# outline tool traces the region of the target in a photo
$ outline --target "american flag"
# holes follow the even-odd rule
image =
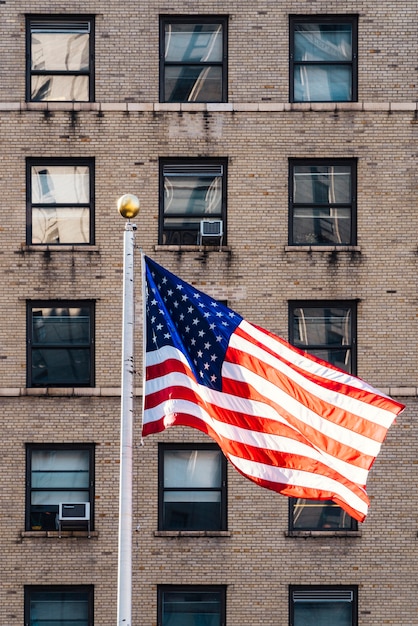
[[[170,426],[179,425],[193,427],[207,434],[218,443],[224,454],[240,473],[257,484],[288,496],[318,500],[332,500],[359,521],[364,521],[368,510],[369,500],[366,491],[367,476],[390,426],[404,406],[357,378],[292,346],[277,336],[244,320],[240,315],[182,280],[147,257],[143,256],[145,304],[145,364],[143,436],[160,432]]]

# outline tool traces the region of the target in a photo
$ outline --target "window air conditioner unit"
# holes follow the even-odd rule
[[[223,233],[223,220],[217,219],[209,220],[211,219],[203,219],[200,223],[200,244],[202,244],[204,238],[218,238],[220,242],[220,246],[222,245]]]
[[[82,503],[59,503],[58,522],[69,522],[90,521],[90,502],[84,502]]]

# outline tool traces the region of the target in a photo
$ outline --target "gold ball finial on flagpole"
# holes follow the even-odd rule
[[[140,203],[138,197],[132,194],[125,194],[119,198],[117,204],[118,210],[122,217],[126,219],[131,219],[137,216],[139,212],[140,207]]]

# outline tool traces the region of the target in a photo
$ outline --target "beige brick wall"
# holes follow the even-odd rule
[[[0,625],[22,624],[24,584],[93,584],[95,588],[95,626],[106,626],[116,622],[117,531],[119,466],[120,368],[123,222],[116,210],[116,199],[126,191],[137,194],[141,202],[136,242],[144,251],[173,272],[222,300],[249,320],[288,338],[288,299],[358,299],[358,375],[401,398],[408,406],[389,432],[369,479],[370,513],[358,537],[286,538],[288,499],[250,484],[230,467],[228,471],[228,537],[157,537],[157,441],[197,442],[206,440],[196,431],[178,428],[140,443],[140,396],[136,404],[134,481],[133,590],[133,625],[156,626],[156,590],[158,583],[227,584],[227,626],[288,626],[288,584],[359,584],[359,626],[418,626],[417,601],[417,424],[417,175],[416,2],[403,1],[401,15],[389,1],[337,2],[215,0],[158,2],[72,1],[66,12],[96,14],[96,103],[71,116],[72,105],[36,107],[25,107],[25,13],[61,13],[63,5],[53,0],[25,1],[23,6],[8,1],[0,6],[0,187],[3,208],[0,226],[0,412],[2,439],[0,546],[4,575],[0,595]],[[25,496],[25,443],[96,442],[96,535],[90,539],[23,537]],[[162,13],[229,14],[229,107],[195,107],[194,111],[158,106],[158,15]],[[288,106],[288,14],[293,13],[342,13],[359,13],[359,105]],[[287,246],[288,194],[288,159],[292,157],[358,158],[358,251],[290,250]],[[96,166],[96,245],[83,250],[42,250],[25,247],[25,158],[38,157],[94,157]],[[228,157],[228,249],[219,251],[175,250],[158,246],[158,158],[171,156]],[[35,394],[26,388],[26,300],[56,298],[96,300],[96,389]],[[141,343],[140,258],[136,255],[137,385],[142,381]]]
[[[126,0],[122,7],[118,1],[107,2],[105,7],[99,0],[73,0],[65,9],[66,13],[96,14],[96,54],[97,100],[105,102],[141,101],[146,102],[158,102],[158,18],[160,14],[216,14],[229,16],[229,95],[232,102],[259,102],[265,100],[279,102],[288,101],[288,14],[359,14],[359,101],[417,101],[415,46],[417,31],[415,20],[416,2],[411,0],[402,1],[402,12],[398,11],[395,19],[393,2],[385,0],[379,2],[347,0],[342,8],[340,1],[321,0],[315,3],[297,0],[280,3],[270,0],[258,0],[250,4],[245,0],[206,0],[202,2],[175,0],[169,3],[153,0],[140,6],[133,0]],[[5,2],[0,8],[3,18],[0,23],[1,45],[11,60],[1,70],[0,101],[24,100],[25,35],[24,14],[60,14],[63,9],[62,3],[55,1],[27,0],[22,4]]]

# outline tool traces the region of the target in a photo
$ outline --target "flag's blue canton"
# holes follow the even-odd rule
[[[221,376],[222,365],[230,337],[242,319],[237,313],[194,288],[169,272],[147,257],[145,257],[146,273],[146,301],[147,327],[146,348],[148,353],[165,345],[175,346],[185,355],[198,383],[220,390],[222,385]]]

